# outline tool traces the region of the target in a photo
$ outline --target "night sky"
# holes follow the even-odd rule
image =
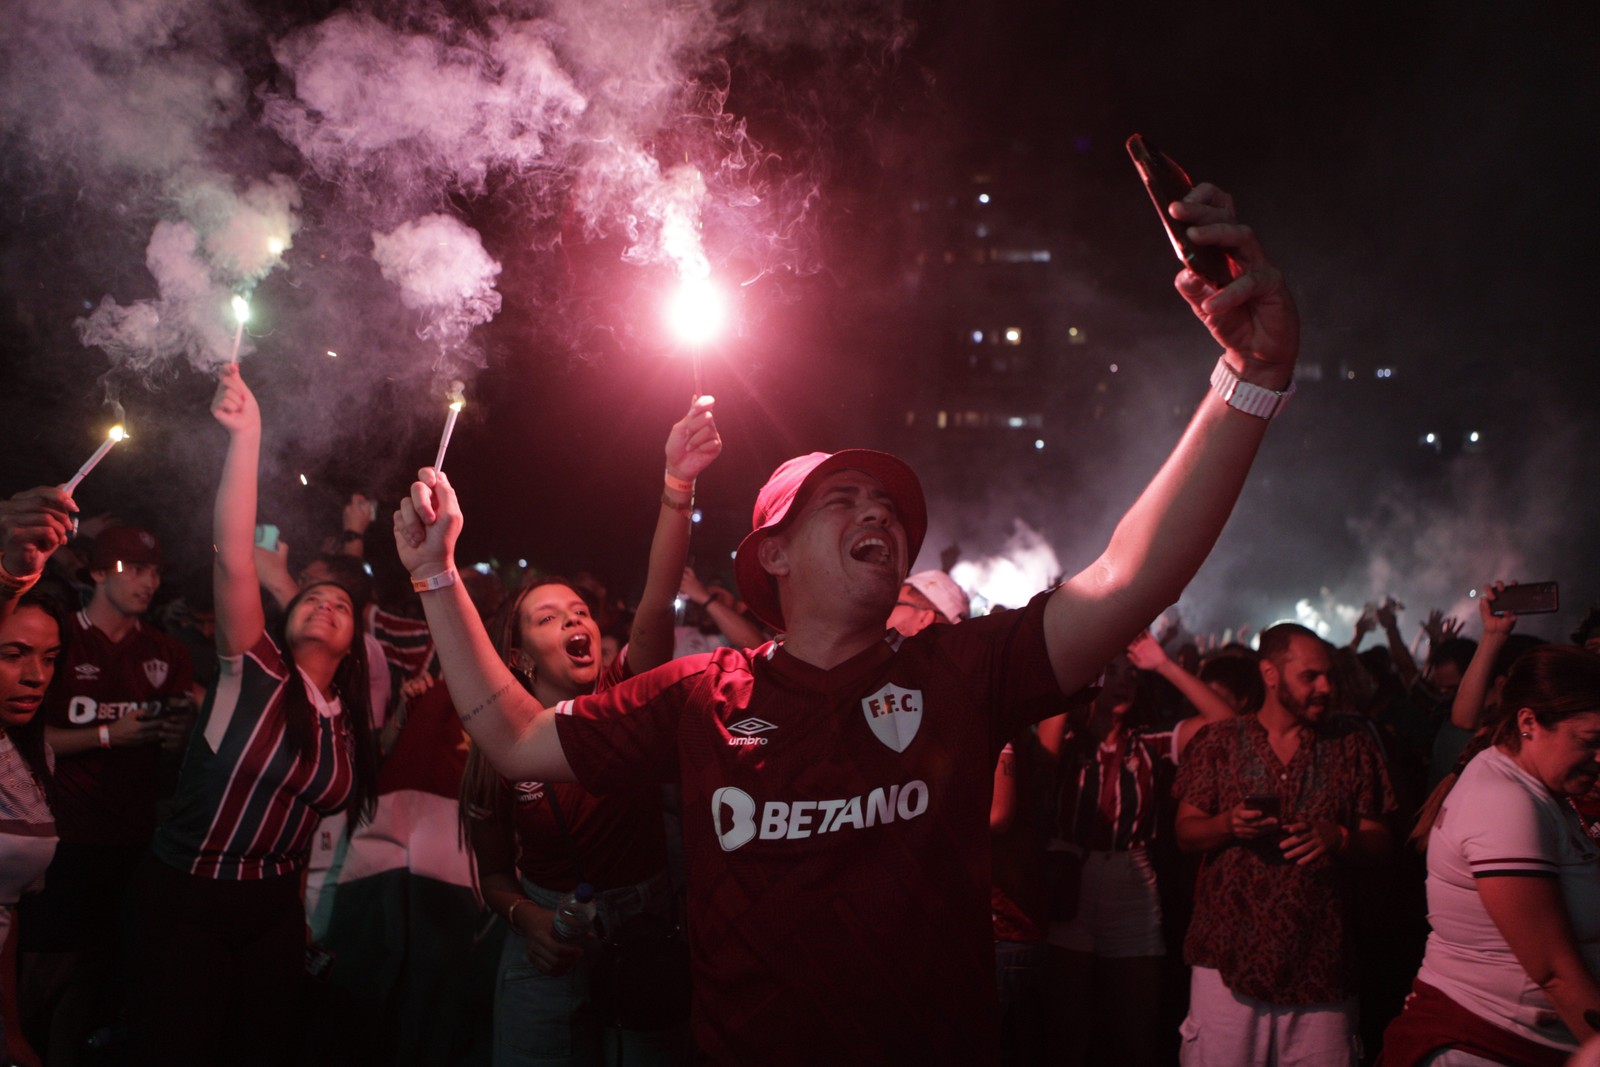
[[[706,183],[691,213],[711,273],[734,293],[734,324],[703,356],[727,451],[701,483],[696,565],[723,570],[762,477],[789,454],[861,444],[920,450],[898,430],[936,308],[918,258],[940,244],[913,205],[958,202],[979,172],[998,174],[1006,210],[1053,252],[1052,305],[1094,327],[1080,358],[1119,366],[1113,409],[1087,452],[1024,469],[997,450],[981,497],[919,462],[935,515],[923,567],[954,539],[970,560],[1001,552],[1017,518],[1030,524],[1068,572],[1088,562],[1179,432],[1168,412],[1197,402],[1216,351],[1170,288],[1175,263],[1121,144],[1136,129],[1230,192],[1292,283],[1305,320],[1302,364],[1319,368],[1274,430],[1230,529],[1179,608],[1197,630],[1299,614],[1347,640],[1352,608],[1397,593],[1414,623],[1431,606],[1465,610],[1465,590],[1491,577],[1561,580],[1563,613],[1524,628],[1559,637],[1600,594],[1593,319],[1600,19],[1589,4],[1179,5],[564,2],[471,4],[135,3],[21,0],[0,43],[1,328],[6,364],[4,493],[68,477],[109,426],[108,387],[122,401],[132,435],[83,486],[80,504],[154,526],[193,567],[174,568],[178,583],[204,574],[211,497],[225,439],[204,411],[230,288],[255,301],[244,366],[268,423],[261,517],[307,545],[351,490],[393,497],[434,451],[450,378],[466,380],[468,403],[447,463],[468,515],[462,555],[599,571],[625,590],[641,580],[666,430],[687,405],[691,374],[658,318],[675,270],[654,211],[680,163]],[[453,218],[497,272],[453,305],[408,302],[373,239],[431,215]],[[159,222],[218,233],[254,207],[267,228],[293,217],[292,245],[282,257],[241,266],[210,247],[188,298],[158,288],[146,252]],[[201,324],[115,353],[82,344],[76,320],[161,297],[160,322]],[[1065,394],[1051,416],[1070,422],[1092,398]],[[354,72],[340,96],[329,71]]]

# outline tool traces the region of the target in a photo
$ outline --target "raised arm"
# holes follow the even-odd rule
[[[672,660],[675,649],[674,603],[687,559],[692,527],[693,488],[696,478],[715,460],[722,447],[713,416],[714,398],[708,395],[695,398],[687,414],[672,427],[665,446],[666,466],[663,493],[651,546],[646,584],[634,617],[628,648],[628,669],[638,674]]]
[[[1267,420],[1231,407],[1215,390],[1207,390],[1190,424],[1175,449],[1117,527],[1105,552],[1090,566],[1063,584],[1052,597],[1046,613],[1046,637],[1059,683],[1069,693],[1088,681],[1142,626],[1177,599],[1212,548],[1232,510],[1266,430]],[[1290,387],[1299,341],[1298,316],[1282,274],[1272,265],[1249,227],[1236,223],[1231,196],[1204,183],[1168,208],[1173,217],[1189,225],[1193,241],[1226,248],[1240,273],[1220,291],[1186,268],[1177,275],[1176,287],[1224,349],[1222,360],[1243,382],[1280,393]]]
[[[1388,597],[1375,611],[1376,619],[1384,631],[1392,662],[1403,685],[1409,690],[1420,677],[1420,671],[1398,627],[1397,612],[1403,608],[1393,597]]]
[[[236,363],[220,367],[218,386],[211,405],[212,414],[228,432],[229,442],[215,504],[213,521],[215,634],[219,653],[224,656],[239,655],[255,645],[264,630],[264,617],[254,553],[254,527],[256,519],[261,420],[256,400],[244,382]]]
[[[1482,725],[1483,713],[1491,684],[1494,665],[1516,624],[1517,616],[1511,613],[1497,616],[1493,612],[1494,599],[1505,587],[1505,583],[1498,581],[1485,587],[1477,605],[1484,632],[1452,701],[1451,724],[1462,730],[1475,731]]]
[[[733,647],[744,649],[756,648],[766,639],[759,627],[738,610],[731,594],[725,589],[705,586],[691,567],[685,567],[681,577],[680,594],[702,607]]]
[[[444,679],[464,728],[498,772],[511,780],[570,781],[574,778],[557,737],[553,714],[521,686],[498,656],[466,592],[455,573],[454,548],[464,520],[449,478],[432,468],[423,468],[393,520],[398,555],[419,590],[429,629],[444,668]]]
[[[1196,709],[1198,714],[1186,718],[1178,723],[1174,742],[1175,754],[1179,757],[1200,726],[1235,717],[1237,713],[1232,706],[1204,682],[1171,659],[1147,629],[1140,633],[1128,647],[1129,658],[1135,667],[1157,673],[1175,687]]]

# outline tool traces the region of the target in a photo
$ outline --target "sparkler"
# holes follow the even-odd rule
[[[693,367],[695,397],[702,396],[700,348],[720,332],[726,317],[726,308],[723,294],[706,278],[684,278],[668,307],[668,323],[680,341],[689,348]]]
[[[123,426],[118,424],[110,428],[105,440],[67,483],[61,487],[69,496],[82,481],[106,455],[115,444],[123,440],[128,436]]]
[[[465,385],[460,381],[452,381],[451,399],[446,420],[433,466],[436,471],[441,469],[457,418],[464,405],[464,397],[462,391]]]
[[[232,309],[237,321],[236,331],[229,362],[238,363],[239,352],[244,327],[249,317],[250,311],[249,305],[245,298],[237,294],[232,297]]]

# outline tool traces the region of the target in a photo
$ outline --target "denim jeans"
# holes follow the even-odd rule
[[[508,927],[500,961],[494,1017],[494,1066],[499,1067],[669,1067],[689,1063],[688,1025],[664,1031],[635,1032],[602,1025],[588,997],[593,953],[586,953],[576,966],[561,976],[545,975],[527,959],[525,939]],[[650,912],[675,919],[675,900],[669,877],[664,873],[645,882],[598,893],[597,927],[610,929],[636,914]],[[539,906],[554,909],[566,894],[523,881],[523,891]]]

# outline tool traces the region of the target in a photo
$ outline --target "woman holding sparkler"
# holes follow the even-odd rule
[[[660,990],[661,1005],[676,997],[686,1013],[675,1024],[647,1031],[610,1026],[609,1005],[597,1003],[592,984],[595,962],[592,942],[561,940],[552,928],[556,907],[582,881],[594,887],[599,929],[612,935],[624,921],[645,913],[676,923],[676,901],[669,870],[661,794],[598,797],[571,783],[510,782],[497,775],[474,747],[462,783],[462,821],[474,849],[484,901],[509,923],[497,980],[494,1025],[494,1065],[660,1064],[687,1062],[687,971],[681,988]],[[710,397],[698,397],[667,438],[665,482],[645,585],[627,645],[608,670],[601,670],[601,630],[581,596],[564,580],[532,579],[502,609],[491,629],[498,654],[529,692],[552,704],[595,691],[673,658],[675,600],[690,541],[693,481],[721,452]]]
[[[214,512],[216,641],[222,666],[191,737],[171,815],[158,829],[141,878],[138,955],[142,965],[130,999],[130,1022],[141,1063],[290,1063],[298,1060],[306,931],[300,884],[313,835],[322,817],[348,807],[363,818],[371,813],[376,773],[367,702],[366,666],[360,619],[348,590],[333,582],[311,583],[291,601],[276,635],[267,632],[253,550],[261,424],[259,409],[236,364],[222,365],[211,411],[230,437]]]

